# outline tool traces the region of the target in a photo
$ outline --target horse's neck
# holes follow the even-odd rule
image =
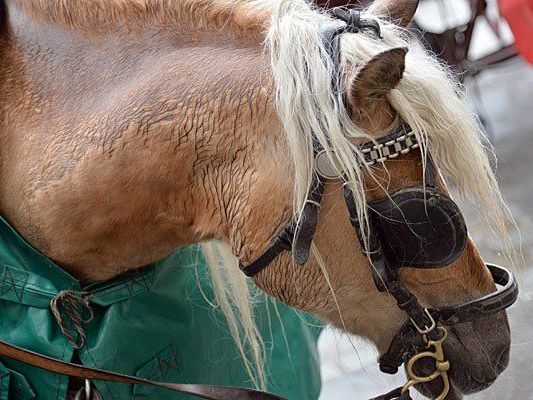
[[[0,78],[3,96],[0,100],[3,113],[1,144],[0,193],[2,212],[32,244],[75,274],[87,280],[106,279],[126,269],[140,267],[163,257],[178,246],[213,237],[235,237],[236,244],[241,233],[229,227],[236,224],[242,229],[243,201],[260,172],[254,165],[263,165],[261,158],[250,155],[252,142],[258,151],[272,134],[271,118],[265,118],[272,110],[269,91],[262,88],[259,79],[267,64],[259,45],[246,44],[223,32],[189,32],[183,42],[179,33],[155,31],[137,35],[116,33],[112,35],[88,37],[74,32],[61,31],[49,25],[32,24],[19,15],[8,40],[3,43],[3,65]],[[247,252],[238,243],[235,251]]]
[[[5,0],[11,9],[29,16],[34,20],[64,27],[84,30],[88,32],[98,32],[115,31],[117,26],[126,28],[132,32],[154,23],[172,27],[179,25],[186,25],[194,29],[213,29],[218,31],[231,29],[234,34],[239,35],[243,38],[252,37],[257,39],[261,37],[270,17],[271,2],[267,1],[241,0],[183,0],[170,2],[166,0],[138,0],[134,2],[127,0],[70,0],[66,2],[62,0]]]

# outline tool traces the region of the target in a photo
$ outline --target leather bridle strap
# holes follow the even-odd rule
[[[295,221],[290,221],[281,232],[274,240],[270,247],[258,258],[252,263],[246,266],[241,263],[240,268],[246,276],[251,277],[257,274],[267,266],[280,254],[285,251],[291,251],[296,223]]]
[[[287,400],[280,396],[266,392],[252,389],[236,387],[204,385],[171,383],[154,381],[100,369],[88,367],[64,361],[50,357],[1,341],[0,342],[0,355],[55,373],[90,380],[96,380],[158,387],[195,396],[200,398],[214,400]]]
[[[446,306],[429,310],[437,322],[447,326],[471,321],[486,316],[492,315],[497,312],[504,310],[510,307],[517,299],[519,291],[517,283],[513,274],[505,268],[492,264],[486,264],[495,283],[502,288],[481,298],[477,299],[455,306]]]
[[[292,251],[293,258],[298,265],[302,265],[306,263],[309,257],[310,249],[318,221],[324,187],[324,183],[318,175],[315,175],[304,205],[299,221],[293,220],[286,224],[282,231],[278,235],[273,242],[261,256],[247,266],[240,263],[240,268],[246,276],[251,277],[257,274],[265,268],[280,254],[285,251]],[[322,148],[315,143],[315,156]]]
[[[67,362],[40,354],[5,342],[0,340],[0,355],[55,373],[90,380],[97,380],[135,385],[134,384],[157,387],[206,399],[215,400],[287,400],[286,398],[267,392],[245,388],[222,386],[170,383],[153,381],[118,373]],[[402,393],[400,387],[386,394],[370,400],[412,400],[408,392]]]
[[[402,387],[398,387],[390,392],[372,399],[370,400],[412,400],[412,398],[410,395],[409,391],[404,391],[402,394]]]

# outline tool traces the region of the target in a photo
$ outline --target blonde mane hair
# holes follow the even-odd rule
[[[361,221],[367,221],[363,174],[370,172],[361,167],[362,156],[356,144],[369,139],[367,135],[354,125],[343,107],[339,107],[341,94],[332,91],[331,80],[334,68],[322,40],[321,29],[325,24],[338,23],[303,0],[19,0],[16,6],[31,16],[72,28],[87,29],[105,29],[132,21],[136,27],[155,20],[167,25],[188,23],[200,28],[218,29],[229,28],[239,35],[249,35],[263,38],[266,29],[266,45],[269,50],[276,89],[276,104],[295,166],[294,214],[298,217],[303,206],[314,174],[312,141],[314,135],[327,151],[331,161],[353,192]],[[342,38],[342,67],[361,65],[380,52],[395,47],[409,47],[404,76],[399,85],[388,94],[388,100],[404,121],[411,126],[421,146],[423,155],[430,153],[436,165],[445,177],[455,184],[462,196],[476,203],[485,221],[501,235],[510,250],[510,243],[505,226],[506,219],[509,215],[481,140],[482,134],[477,119],[462,98],[462,90],[442,65],[409,39],[405,31],[384,20],[380,20],[382,35],[380,39],[368,33],[344,34]],[[237,261],[225,245],[213,241],[202,245],[210,269],[217,302],[224,313],[254,386],[266,387],[261,337],[255,325],[252,308],[253,301],[246,279],[237,267]]]

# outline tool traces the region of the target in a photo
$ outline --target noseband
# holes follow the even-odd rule
[[[451,366],[444,356],[443,344],[448,334],[447,327],[497,313],[511,306],[517,300],[518,288],[513,273],[502,267],[490,264],[486,265],[498,287],[497,291],[478,299],[455,306],[436,308],[424,308],[399,278],[398,270],[404,267],[430,269],[445,267],[458,259],[464,251],[468,239],[465,221],[456,203],[436,187],[435,177],[436,172],[429,154],[425,166],[425,181],[423,186],[416,186],[402,189],[384,198],[367,203],[368,225],[364,227],[360,223],[353,193],[348,186],[344,184],[344,199],[350,215],[350,222],[354,229],[364,253],[372,265],[373,280],[377,289],[392,296],[400,309],[406,312],[408,319],[392,341],[387,352],[379,358],[381,372],[396,374],[404,362],[409,380],[404,386],[375,399],[410,399],[409,388],[417,384],[441,378],[443,390],[436,400],[443,400],[449,392],[450,386],[447,372]],[[248,276],[254,276],[265,268],[282,252],[290,250],[296,263],[302,265],[308,260],[311,245],[318,220],[325,181],[342,180],[330,163],[325,150],[315,139],[314,146],[315,172],[312,184],[299,220],[290,221],[263,254],[248,266],[241,265],[241,270]],[[344,32],[355,33],[369,28],[376,36],[380,36],[379,23],[370,19],[362,19],[357,11],[338,8],[332,11],[333,16],[346,23],[342,25],[327,26],[323,31],[324,41],[335,66],[332,84],[334,91],[338,93],[340,74],[340,37]],[[410,127],[404,124],[395,133],[379,140],[363,144],[359,149],[364,156],[361,165],[369,167],[401,156],[420,147]],[[428,376],[418,376],[415,371],[415,365],[422,358],[434,359],[435,371]]]

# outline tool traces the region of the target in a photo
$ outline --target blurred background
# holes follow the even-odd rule
[[[527,57],[533,64],[533,0],[421,0],[414,26],[422,32],[424,41],[440,58],[451,66],[465,86],[471,103],[483,122],[489,140],[494,147],[497,158],[495,166],[502,190],[520,230],[510,228],[516,249],[524,254],[525,265],[517,271],[522,293],[517,303],[508,311],[513,334],[510,366],[491,388],[478,395],[468,396],[474,400],[533,400],[533,276],[533,199],[533,65],[526,62]],[[365,399],[379,395],[404,383],[404,375],[388,376],[381,374],[376,363],[377,355],[372,346],[360,339],[330,329],[322,334],[319,345],[320,350],[323,388],[320,400]],[[478,218],[471,206],[460,204],[465,214],[470,233],[487,261],[505,264],[504,256],[500,253],[501,245]]]

